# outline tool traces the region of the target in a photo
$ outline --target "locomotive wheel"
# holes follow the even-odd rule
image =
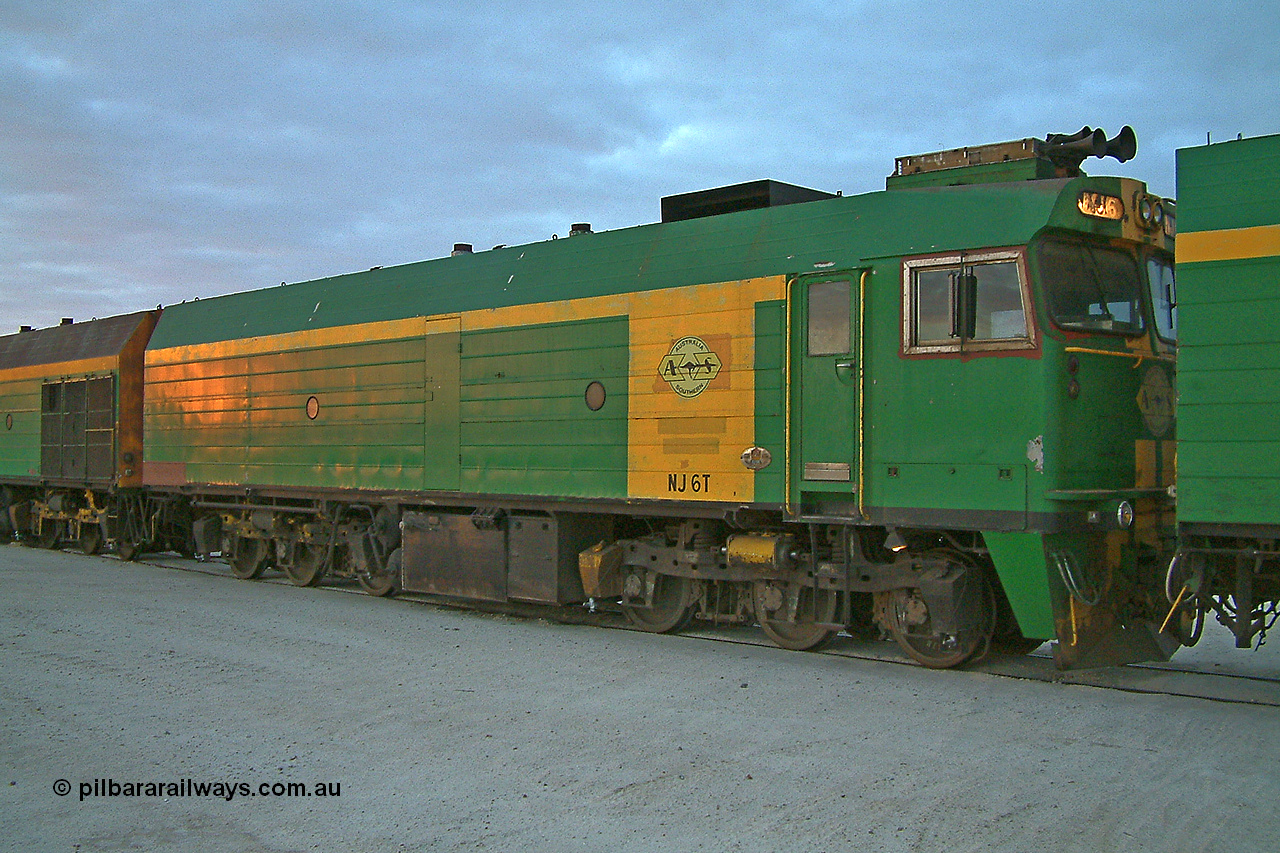
[[[98,553],[101,549],[103,538],[101,527],[95,523],[90,524],[82,524],[80,534],[79,546],[82,552],[87,555],[93,555]]]
[[[693,613],[693,583],[691,579],[656,574],[651,575],[653,586],[651,607],[623,605],[623,610],[631,621],[642,630],[655,633],[664,633],[680,630],[691,621]],[[647,581],[643,573],[634,572],[625,580],[625,587],[631,599],[644,598],[642,590]]]
[[[285,572],[293,584],[300,587],[311,587],[317,585],[321,580],[323,576],[325,550],[322,546],[303,544],[295,544],[292,564],[285,567]]]
[[[240,537],[235,542],[235,556],[230,560],[231,571],[234,576],[241,579],[255,579],[260,577],[267,567],[270,543],[266,540]]]
[[[1191,647],[1199,641],[1203,627],[1205,611],[1201,593],[1205,586],[1205,560],[1202,554],[1178,551],[1172,559],[1166,574],[1165,591],[1168,601],[1178,609],[1167,621],[1174,634],[1184,646]]]
[[[827,625],[835,620],[839,607],[839,593],[834,590],[817,589],[796,583],[784,584],[776,582],[763,581],[753,584],[753,595],[756,617],[762,629],[771,640],[782,648],[800,651],[817,649],[827,645],[839,631]]]
[[[394,595],[399,589],[400,573],[402,557],[402,552],[401,548],[396,548],[388,557],[386,566],[378,573],[357,573],[357,580],[366,593],[375,596],[382,597]]]
[[[929,668],[948,668],[958,666],[988,649],[994,630],[995,617],[994,596],[989,585],[982,579],[983,593],[977,597],[979,612],[972,615],[972,621],[982,626],[980,630],[972,631],[959,637],[941,634],[933,630],[927,604],[917,588],[899,588],[886,593],[887,600],[884,605],[890,632],[901,648],[913,659]]]
[[[46,518],[41,520],[37,542],[41,548],[52,550],[59,547],[61,539],[59,527],[60,523]]]
[[[1184,601],[1171,623],[1171,627],[1183,646],[1191,647],[1197,644],[1201,636],[1206,613],[1205,608],[1198,597],[1188,603]]]

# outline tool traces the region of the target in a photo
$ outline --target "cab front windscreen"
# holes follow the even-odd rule
[[[1142,277],[1136,258],[1130,253],[1085,241],[1049,239],[1040,243],[1034,254],[1035,263],[1053,320],[1060,327],[1080,332],[1131,335],[1143,332]]]

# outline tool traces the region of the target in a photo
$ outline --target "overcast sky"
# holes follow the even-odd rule
[[[1132,162],[1086,161],[1087,172],[1142,177],[1158,194],[1174,195],[1174,149],[1215,140],[1280,132],[1280,2],[1232,2],[768,2],[751,4],[624,0],[449,4],[420,2],[77,2],[0,0],[0,334],[174,302],[446,255],[454,242],[518,244],[566,234],[572,221],[610,230],[658,220],[660,196],[765,177],[850,194],[882,189],[896,156],[1099,127],[1114,135],[1126,123],[1138,132],[1138,155]]]

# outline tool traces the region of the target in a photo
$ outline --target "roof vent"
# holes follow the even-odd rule
[[[73,318],[65,317],[61,319],[61,325],[66,326],[73,325],[74,321]]]
[[[19,329],[19,333],[24,333],[33,331],[33,327],[29,325],[22,325]]]
[[[568,235],[573,236],[592,233],[592,231],[590,223],[573,223]]]
[[[473,253],[473,245],[468,243],[455,243],[450,256],[455,256]]]

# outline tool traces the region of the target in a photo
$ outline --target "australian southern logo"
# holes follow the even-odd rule
[[[722,365],[721,359],[697,336],[688,336],[675,341],[669,353],[660,361],[659,372],[662,378],[669,383],[675,392],[685,398],[695,397],[702,393],[720,372]]]
[[[1163,368],[1154,365],[1146,373],[1141,384],[1137,398],[1138,407],[1152,435],[1158,438],[1166,435],[1174,423],[1174,392],[1168,376]]]

